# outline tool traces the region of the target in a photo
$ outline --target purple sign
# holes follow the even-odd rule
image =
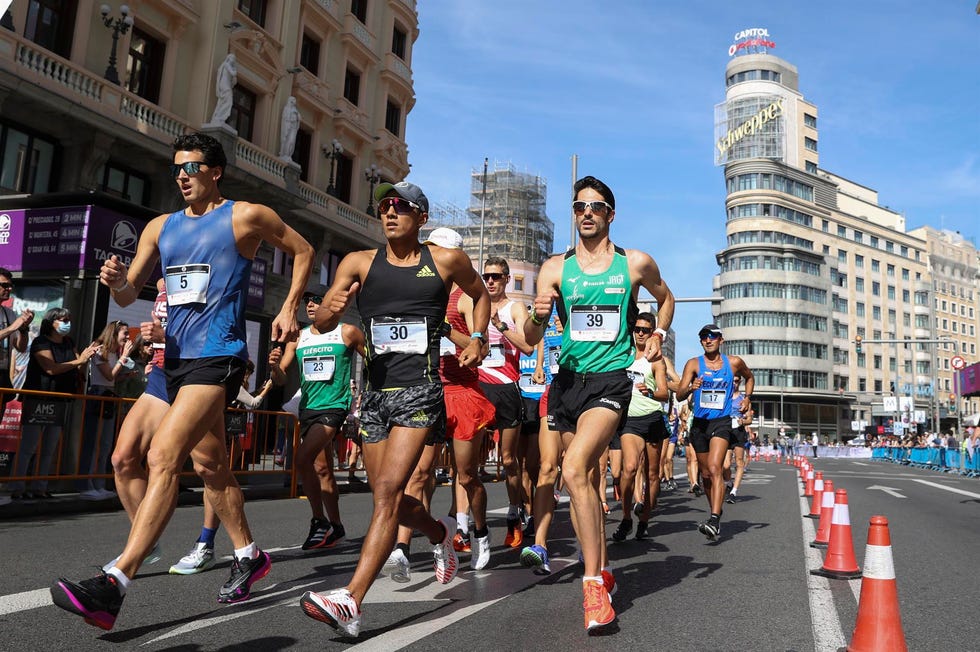
[[[956,372],[955,373],[960,396],[980,396],[980,363],[976,363]]]
[[[0,265],[14,271],[64,272],[82,269],[97,271],[105,259],[114,254],[128,265],[134,257],[139,234],[146,225],[144,220],[127,216],[105,208],[94,206],[76,206],[38,209],[19,209],[0,212]]]

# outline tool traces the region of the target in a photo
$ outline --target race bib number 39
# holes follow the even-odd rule
[[[425,317],[412,319],[374,318],[371,323],[371,335],[372,345],[375,355],[382,355],[392,353],[425,354],[428,349],[428,334]]]
[[[207,292],[211,269],[209,264],[187,264],[189,265],[170,266],[165,269],[165,280],[167,292],[168,305],[181,305],[193,303],[207,303]]]
[[[575,341],[610,342],[615,340],[619,334],[621,321],[619,305],[576,305],[571,307],[570,313],[571,339]]]
[[[303,358],[303,376],[306,381],[329,381],[333,379],[335,368],[335,356],[329,355],[330,356],[307,357]]]

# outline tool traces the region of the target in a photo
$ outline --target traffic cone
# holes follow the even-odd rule
[[[847,652],[874,652],[880,650],[907,652],[907,646],[901,621],[894,566],[887,519],[882,516],[872,516],[870,523],[865,558],[865,570],[861,584],[860,597],[855,628]]]
[[[771,462],[771,453],[767,452],[765,455],[765,461],[768,462],[766,463]]]
[[[813,496],[814,479],[815,477],[814,472],[811,467],[806,473],[806,481],[804,489],[804,497],[808,497],[808,498]]]
[[[829,543],[832,520],[835,501],[835,497],[832,480],[827,479],[824,483],[824,489],[822,497],[821,513],[817,531],[814,541],[810,542],[810,547],[819,548],[826,548]]]
[[[825,490],[825,483],[823,479],[823,474],[820,470],[815,473],[813,494],[810,513],[806,515],[807,518],[816,519],[820,518],[822,506],[822,497]]]
[[[835,503],[832,519],[829,545],[822,569],[811,570],[811,574],[827,577],[833,579],[855,579],[861,576],[861,571],[857,564],[854,553],[846,490],[838,489],[835,493]]]

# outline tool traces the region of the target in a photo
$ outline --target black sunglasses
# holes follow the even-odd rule
[[[169,167],[173,178],[177,178],[182,170],[189,176],[195,175],[199,173],[201,169],[201,166],[209,166],[205,161],[189,161],[181,164],[171,164]]]
[[[2,282],[4,283],[0,283],[0,288],[7,290],[13,289],[14,285],[12,283],[8,282]]]
[[[499,282],[507,276],[502,273],[485,273],[481,275],[485,282],[488,282],[492,280],[495,282]]]
[[[648,335],[653,333],[654,329],[650,327],[642,327],[636,326],[633,330],[634,333],[644,334]]]
[[[307,294],[303,296],[303,303],[309,303],[311,302],[318,305],[322,303],[323,295]]]

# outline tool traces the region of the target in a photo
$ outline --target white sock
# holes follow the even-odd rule
[[[468,514],[464,512],[457,512],[456,515],[457,524],[457,528],[462,531],[464,536],[468,536],[469,528]]]
[[[251,559],[257,558],[259,554],[259,550],[254,541],[242,548],[234,550],[235,559],[240,559],[244,558]]]
[[[510,504],[508,508],[507,519],[512,520],[517,519],[519,511],[518,506],[514,504]]]
[[[603,579],[601,575],[599,576],[583,576],[583,583],[590,581],[601,583],[603,582]]]
[[[118,589],[119,589],[121,595],[125,595],[131,580],[120,570],[114,566],[107,572],[107,575],[111,575],[116,580]]]

